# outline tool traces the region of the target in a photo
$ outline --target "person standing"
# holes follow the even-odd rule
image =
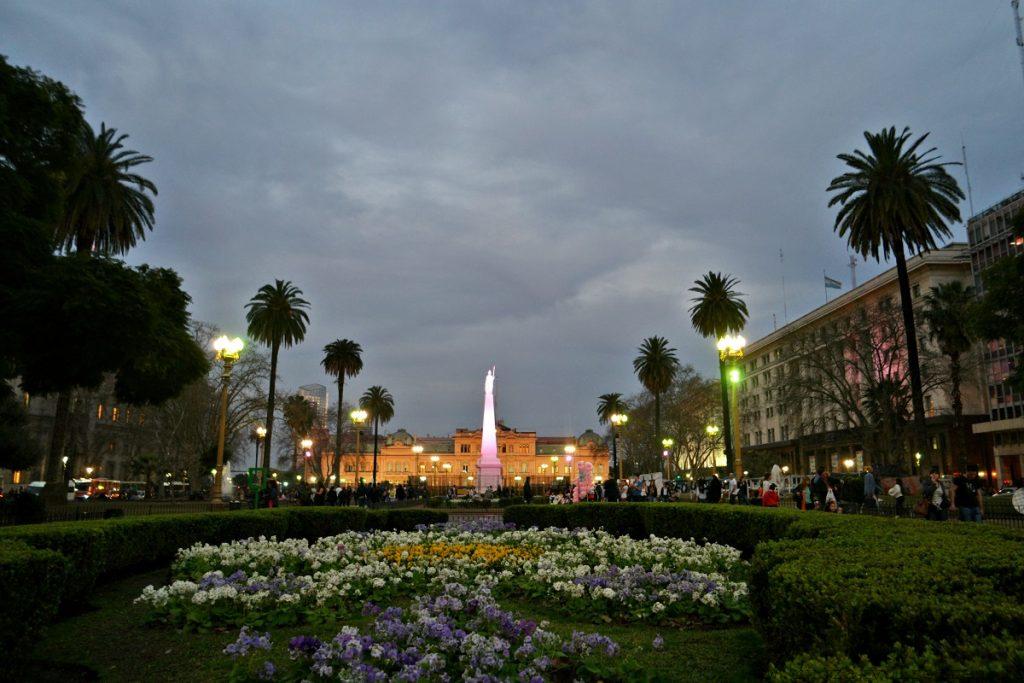
[[[738,496],[738,484],[736,476],[734,473],[730,473],[728,481],[728,496],[730,504],[735,504]]]
[[[863,491],[863,505],[865,509],[877,510],[877,500],[876,496],[878,491],[878,486],[870,466],[864,466]]]
[[[722,495],[722,481],[718,478],[717,473],[714,473],[708,485],[706,495],[708,503],[716,503],[720,502]]]
[[[771,507],[775,508],[779,507],[780,497],[777,491],[776,483],[770,483],[767,490],[763,494],[761,503],[763,507]]]
[[[816,508],[820,510],[824,511],[826,507],[826,499],[831,490],[829,483],[829,473],[823,469],[820,469],[812,484]]]
[[[957,510],[960,521],[973,522],[981,522],[983,510],[983,490],[981,482],[978,476],[978,466],[974,464],[969,464],[965,475],[959,475],[952,480],[954,489],[952,509]]]
[[[948,510],[951,504],[949,495],[940,478],[938,466],[933,466],[927,479],[923,483],[923,494],[928,503],[927,519],[931,521],[948,521]]]
[[[737,498],[739,503],[744,505],[748,504],[749,492],[749,483],[741,473],[737,479]]]
[[[901,479],[897,478],[893,486],[888,490],[888,494],[894,501],[894,508],[895,516],[898,517],[902,516],[904,505],[904,498],[905,496],[904,485]]]
[[[265,491],[266,502],[268,508],[276,508],[278,504],[279,494],[277,479],[270,479],[267,483]]]
[[[813,509],[812,491],[810,479],[805,476],[801,481],[798,489],[800,509],[804,511],[809,509]]]

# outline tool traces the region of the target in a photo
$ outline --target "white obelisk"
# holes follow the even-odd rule
[[[477,463],[477,469],[476,488],[478,492],[485,492],[489,487],[496,491],[501,484],[501,463],[497,455],[497,449],[493,389],[495,374],[495,369],[492,365],[485,378],[485,396],[480,457]]]

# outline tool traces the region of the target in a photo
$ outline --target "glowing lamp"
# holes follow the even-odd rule
[[[232,339],[227,337],[225,334],[214,340],[213,347],[217,353],[217,358],[221,360],[237,360],[244,346],[244,342],[240,338],[236,337]]]
[[[423,453],[424,449],[423,445],[415,444],[417,445],[413,445],[411,449],[414,454],[418,456],[419,455]]]
[[[357,409],[350,412],[350,418],[354,424],[362,424],[367,420],[368,416],[368,411],[361,409]]]
[[[303,439],[300,443],[301,447],[305,450],[309,450],[313,445],[313,440],[307,437]]]

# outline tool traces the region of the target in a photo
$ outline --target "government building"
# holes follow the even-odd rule
[[[433,487],[474,487],[482,439],[482,429],[459,429],[449,436],[415,436],[402,428],[379,439],[377,480],[398,484],[418,483]],[[503,487],[521,487],[529,477],[532,486],[546,486],[574,479],[580,463],[588,462],[592,465],[595,481],[602,481],[608,475],[609,453],[603,437],[589,429],[578,436],[539,436],[533,431],[518,431],[499,422],[495,426]],[[353,445],[342,454],[342,486],[372,481],[373,436],[364,429],[358,453]],[[333,453],[323,453],[321,471],[327,473]]]
[[[892,268],[745,347],[743,378],[738,394],[739,430],[743,462],[756,475],[765,464],[787,465],[796,472],[812,472],[822,467],[835,472],[858,471],[866,464],[902,466],[904,471],[910,456],[908,424],[913,420],[896,268]],[[944,472],[959,469],[953,458],[953,419],[947,379],[948,363],[923,328],[918,335],[924,384],[924,402],[930,461],[940,464]],[[972,265],[967,243],[954,243],[907,259],[911,291],[920,329],[924,297],[937,285],[955,280],[972,286]],[[958,437],[966,448],[967,457],[990,477],[1003,477],[1002,465],[994,460],[990,440],[971,434],[988,421],[981,360],[965,360],[962,380],[963,424]],[[870,405],[901,405],[906,411],[899,426],[879,422]]]

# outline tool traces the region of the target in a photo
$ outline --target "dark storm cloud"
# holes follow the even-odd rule
[[[317,364],[323,343],[344,335],[364,344],[366,367],[348,394],[374,382],[387,386],[398,398],[396,425],[437,433],[478,422],[483,369],[498,363],[499,413],[514,425],[567,434],[595,425],[592,406],[599,393],[637,390],[629,363],[642,336],[669,336],[684,360],[709,371],[714,356],[687,324],[685,287],[709,268],[737,274],[752,306],[751,339],[771,330],[773,312],[782,323],[780,247],[784,249],[790,318],[822,302],[821,270],[848,283],[844,245],[833,236],[824,187],[839,170],[834,154],[861,145],[861,131],[895,123],[929,131],[947,159],[958,159],[961,133],[968,142],[976,209],[1017,189],[1024,164],[1024,93],[1007,2],[705,3],[62,3],[33,1],[0,4],[4,54],[67,82],[87,103],[87,116],[130,132],[133,146],[157,158],[147,171],[159,186],[157,230],[130,258],[176,267],[194,298],[194,316],[236,332],[244,329],[243,304],[261,284],[277,276],[296,281],[314,305],[307,343],[283,353],[283,382],[289,386],[325,380]],[[865,263],[858,272],[864,279],[882,267]]]

